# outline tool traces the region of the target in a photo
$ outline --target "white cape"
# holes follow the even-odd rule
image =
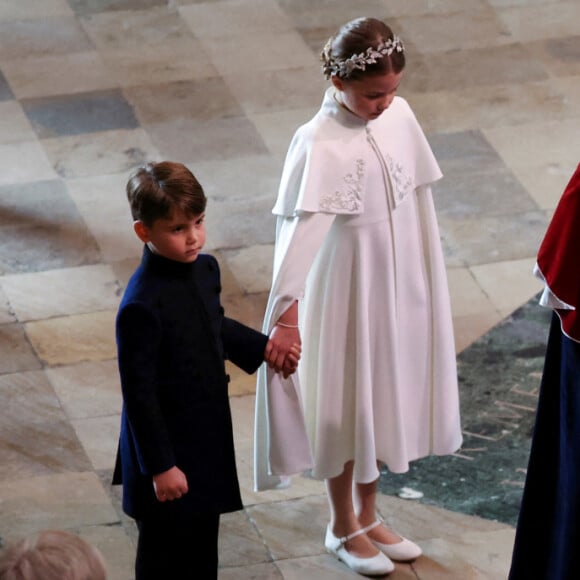
[[[418,210],[425,222],[422,227],[428,244],[426,272],[430,295],[435,364],[433,366],[434,381],[450,383],[444,396],[434,399],[435,415],[447,415],[446,420],[438,424],[434,438],[430,433],[428,448],[409,451],[409,456],[393,467],[395,471],[403,471],[407,461],[432,452],[443,454],[455,451],[461,443],[454,346],[445,269],[429,185],[441,177],[441,172],[426,139],[406,101],[397,97],[387,111],[376,120],[366,123],[336,105],[330,88],[319,113],[308,123],[297,130],[289,149],[273,214],[278,216],[272,288],[266,310],[263,331],[269,334],[281,314],[296,300],[304,297],[307,279],[336,218],[364,215],[366,193],[370,187],[388,191],[390,212],[394,212],[408,200],[417,198]],[[311,448],[313,433],[308,430],[304,416],[298,372],[286,380],[263,365],[258,372],[256,396],[254,483],[256,491],[289,485],[290,476],[315,467],[316,459]],[[309,324],[300,318],[303,341]],[[378,179],[376,167],[382,167],[382,177]]]

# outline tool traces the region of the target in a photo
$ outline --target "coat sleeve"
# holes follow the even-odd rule
[[[243,370],[250,374],[255,372],[264,360],[264,353],[269,337],[231,318],[225,317],[222,326],[222,339],[226,358]]]
[[[157,396],[157,379],[156,372],[161,332],[159,325],[154,316],[148,309],[139,304],[129,304],[120,311],[117,322],[118,361],[125,411],[138,460],[140,471],[145,475],[155,475],[175,466],[175,459],[171,442],[164,418],[162,414]]]

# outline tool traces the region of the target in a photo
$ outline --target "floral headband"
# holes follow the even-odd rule
[[[367,65],[376,64],[377,60],[390,55],[394,52],[400,53],[404,52],[404,46],[402,41],[397,35],[391,39],[387,39],[384,43],[379,44],[376,48],[370,46],[365,52],[358,54],[353,54],[350,58],[342,60],[330,58],[325,60],[322,67],[327,80],[332,76],[337,76],[340,78],[347,78],[356,70],[365,70]]]

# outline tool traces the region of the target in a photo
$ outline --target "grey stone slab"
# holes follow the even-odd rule
[[[40,368],[41,364],[33,350],[20,324],[12,323],[0,325],[0,352],[2,352],[0,359],[0,374],[31,370]]]
[[[111,130],[135,128],[139,125],[132,108],[125,99],[120,90],[113,89],[72,95],[67,95],[21,100],[21,105],[40,139],[60,136],[73,135]]]
[[[0,69],[0,102],[10,100],[14,98],[13,94],[2,71]]]
[[[0,22],[0,62],[21,59],[23,54],[29,57],[46,55],[65,54],[93,49],[92,43],[76,19],[71,16],[54,16],[42,18],[29,18],[4,22]]]
[[[510,215],[533,211],[538,209],[535,202],[511,172],[501,167],[494,171],[453,171],[448,173],[443,181],[438,183],[435,187],[436,206],[439,216],[454,220],[473,219],[496,216]]]
[[[0,273],[13,273],[30,272],[95,263],[99,261],[99,252],[95,242],[89,233],[76,208],[66,191],[61,181],[54,180],[12,185],[0,186]]]
[[[77,15],[82,15],[99,13],[109,11],[134,10],[146,9],[152,7],[166,5],[168,0],[69,0],[69,4]]]
[[[306,557],[325,553],[324,542],[324,535],[329,516],[326,496],[316,496],[293,500],[257,505],[245,509],[254,521],[270,550],[275,561],[292,557]]]
[[[242,566],[270,562],[270,554],[251,519],[244,511],[223,515],[220,520],[219,549],[219,559],[220,565],[225,567]]]
[[[475,129],[466,131],[430,134],[428,136],[428,141],[445,176],[450,171],[463,171],[467,169],[480,172],[489,171],[496,171],[505,167],[504,162],[493,147],[479,130]]]

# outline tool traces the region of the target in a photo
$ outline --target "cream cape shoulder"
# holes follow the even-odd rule
[[[417,179],[412,178],[412,183],[418,185],[436,180],[441,174],[427,141],[410,107],[404,99],[396,97],[389,109],[375,121],[365,122],[329,100],[327,95],[320,111],[307,123],[298,128],[289,147],[281,179],[277,200],[273,210],[274,215],[293,216],[303,212],[321,212],[337,214],[357,214],[363,212],[368,169],[369,164],[375,162],[379,154],[391,164],[395,161],[408,168],[409,173],[417,173]]]

